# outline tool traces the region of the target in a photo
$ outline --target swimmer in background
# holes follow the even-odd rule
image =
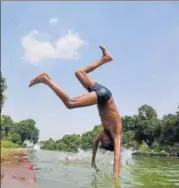
[[[72,161],[68,158],[70,157],[66,156],[64,162],[66,164],[70,164]]]
[[[89,77],[88,74],[93,71],[100,66],[112,61],[113,59],[109,52],[103,47],[99,46],[102,51],[102,57],[95,62],[91,64],[81,68],[74,73],[80,82],[88,92],[80,96],[73,98],[69,97],[65,91],[60,87],[50,78],[48,74],[44,72],[33,78],[29,85],[29,87],[33,86],[37,84],[44,84],[53,90],[55,94],[59,97],[67,108],[70,109],[85,107],[93,105],[97,105],[101,122],[104,128],[104,130],[94,139],[93,146],[93,150],[91,166],[97,170],[98,170],[95,161],[96,154],[99,142],[101,142],[101,147],[105,149],[105,150],[114,151],[114,158],[113,175],[116,180],[120,174],[121,149],[121,142],[122,126],[121,119],[113,98],[112,94],[110,90],[104,86],[98,83]],[[107,74],[106,77],[110,77]],[[116,80],[112,81],[116,83]]]

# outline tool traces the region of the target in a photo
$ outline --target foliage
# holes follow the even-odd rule
[[[134,140],[135,136],[135,131],[131,130],[128,131],[123,133],[123,138],[122,136],[123,140],[122,138],[123,146],[126,148],[133,148],[137,150],[138,148],[139,150],[139,145],[135,139]]]
[[[21,145],[21,135],[17,133],[13,132],[14,133],[10,133],[6,138],[7,140],[19,145]]]
[[[15,148],[9,148],[1,147],[1,157],[0,155],[1,159],[1,163],[5,162],[4,161],[8,156],[13,154],[18,151],[18,149],[14,147]]]
[[[155,140],[153,143],[152,148],[153,150],[154,148],[155,152],[160,152],[162,149],[162,145],[161,147],[160,143]]]
[[[10,141],[5,140],[1,140],[1,148],[18,148],[19,146],[19,145],[14,143]]]
[[[20,135],[21,140],[21,144],[25,143],[24,142],[24,141],[28,141],[34,144],[36,144],[38,142],[39,136],[39,131],[35,125],[36,123],[35,121],[31,119],[26,119],[28,120],[23,120],[15,124],[15,132]]]
[[[102,125],[97,126],[97,124],[93,129],[92,131],[89,131],[83,134],[82,133],[81,140],[81,149],[86,150],[90,149],[92,146],[93,141],[96,136],[101,132],[103,128],[102,129]]]
[[[8,136],[8,132],[9,133],[11,128],[13,124],[13,120],[12,119],[10,116],[2,115],[1,116],[1,135],[2,139],[4,136]]]
[[[5,92],[7,88],[7,85],[6,80],[3,76],[1,71],[0,74],[0,93],[1,91],[0,96],[0,108],[2,109],[3,106],[6,98],[5,93]]]
[[[155,110],[150,106],[145,104],[146,105],[142,105],[142,106],[138,108],[138,116],[139,116],[141,120],[146,120],[157,119],[157,114]]]
[[[130,130],[132,130],[130,131],[136,130],[136,124],[135,117],[129,116],[125,116],[120,119],[122,119],[123,127],[123,131],[126,132]]]
[[[164,116],[162,120],[162,124],[163,124],[161,136],[161,141],[166,144],[173,145],[173,143],[178,142],[179,142],[179,114],[178,112],[175,114],[169,114]]]
[[[27,141],[28,141],[34,144],[35,144],[38,142],[39,136],[39,131],[35,125],[36,123],[35,121],[31,119],[23,120],[19,122],[14,122],[10,116],[2,115],[1,116],[1,137],[2,139],[13,143],[22,146],[26,140]]]
[[[152,107],[145,104],[138,108],[138,114],[133,116],[126,116],[122,117],[123,130],[122,141],[123,147],[130,148],[134,148],[135,150],[139,150],[143,153],[147,153],[151,155],[157,156],[162,152],[161,156],[168,155],[168,153],[163,153],[165,151],[170,153],[174,152],[179,154],[179,112],[172,114],[165,115],[162,119],[159,119],[156,110]],[[47,140],[42,142],[42,148],[45,149],[64,151],[77,152],[79,148],[86,150],[91,149],[93,140],[103,129],[102,125],[96,126],[92,130],[86,132],[81,135],[82,136],[73,134],[74,135],[66,135],[62,138],[56,141],[52,139]]]
[[[140,146],[140,148],[139,148],[141,152],[145,152],[143,153],[147,152],[150,152],[150,150],[148,146],[144,141]]]
[[[41,146],[42,149],[53,150],[63,151],[70,152],[78,152],[79,147],[80,148],[86,150],[91,149],[93,140],[99,133],[102,129],[102,128],[101,124],[100,126],[95,126],[92,131],[89,131],[81,135],[81,136],[77,134],[67,135],[63,136],[61,139],[57,140],[56,141],[51,138],[50,139],[46,141],[42,141],[40,142]]]
[[[39,136],[39,131],[35,125],[36,123],[34,120],[30,119],[23,120],[19,122],[14,122],[10,116],[4,115],[1,114],[0,119],[1,117],[1,140],[3,139],[2,143],[1,141],[1,146],[4,147],[12,147],[12,148],[20,145],[24,145],[24,142],[27,141],[31,142],[31,143],[35,144],[38,142]],[[4,93],[7,88],[7,86],[5,78],[4,78],[1,73],[0,81],[1,95],[1,109],[2,107],[5,99],[5,95]]]
[[[137,122],[136,127],[137,127],[136,129],[135,140],[139,142],[140,144],[143,140],[144,141],[150,146],[152,146],[152,145],[156,138],[157,140],[161,133],[161,125],[160,120],[156,119],[150,119],[142,120],[141,118],[141,120]]]
[[[78,147],[79,147],[81,143],[81,139],[80,135],[72,134],[74,135],[66,135],[61,139],[54,141],[54,140],[50,138],[50,139],[44,142],[41,142],[42,146],[42,148],[52,150],[66,151],[71,152],[76,152],[78,151]]]
[[[131,116],[126,116],[122,117],[123,135],[122,142],[124,147],[129,148],[139,149],[143,152],[148,152],[152,150],[156,152],[166,151],[170,153],[172,152],[179,153],[179,105],[177,113],[168,114],[159,119],[156,110],[152,107],[146,104],[144,104],[138,108],[138,114]],[[34,120],[30,119],[23,120],[19,122],[14,122],[10,116],[5,115],[1,115],[1,136],[3,147],[9,147],[24,146],[26,140],[34,144],[38,143],[39,137],[39,131],[36,126],[36,122]],[[49,140],[43,141],[41,143],[43,149],[64,151],[73,152],[77,152],[79,148],[86,150],[91,149],[93,140],[103,129],[102,125],[96,125],[93,130],[85,132],[81,135],[75,134],[69,135],[65,135],[60,139],[56,140],[56,141],[51,138]],[[1,107],[3,106],[5,98],[5,92],[7,88],[6,79],[1,75],[0,85],[1,87]]]

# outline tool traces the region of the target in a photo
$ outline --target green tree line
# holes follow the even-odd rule
[[[138,108],[138,114],[131,116],[126,116],[122,117],[122,122],[123,130],[122,141],[123,147],[127,148],[131,147],[139,149],[144,141],[148,148],[157,151],[163,150],[169,152],[179,152],[179,106],[176,113],[172,113],[165,115],[161,118],[158,118],[157,112],[154,108],[150,106],[145,104]],[[23,145],[26,140],[33,143],[37,143],[39,138],[39,131],[34,120],[30,119],[23,120],[19,122],[14,122],[10,116],[1,115],[1,139],[6,140],[14,144]],[[85,133],[81,135],[78,134],[66,135],[61,138],[62,139],[54,140],[51,138],[45,141],[41,141],[42,149],[63,151],[76,152],[78,151],[78,148],[85,150],[91,149],[93,140],[99,133],[103,129],[101,125],[96,125],[92,130]],[[6,98],[5,92],[7,87],[6,79],[1,75],[0,83],[1,89],[0,104],[2,110],[3,105]]]
[[[138,114],[131,116],[126,116],[122,117],[122,122],[123,130],[122,141],[123,147],[129,148],[131,147],[137,149],[139,149],[142,145],[144,141],[148,148],[157,151],[161,151],[163,150],[169,152],[175,152],[173,151],[179,152],[179,110],[178,112],[165,115],[161,118],[158,118],[157,112],[154,108],[150,106],[145,104],[138,108]],[[73,152],[77,152],[79,148],[85,150],[91,149],[93,140],[97,135],[103,129],[101,125],[96,125],[92,130],[85,133],[81,135],[76,134],[68,135],[63,136],[61,139],[55,140],[51,138],[45,141],[41,141],[42,149],[64,151]]]
[[[14,122],[10,116],[5,115],[1,115],[1,140],[6,141],[12,142],[18,146],[24,146],[25,141],[35,144],[38,142],[39,136],[39,130],[36,126],[36,122],[34,120],[30,119],[23,120],[19,122]],[[4,142],[7,143],[9,142]],[[4,143],[3,141],[2,143]]]
[[[48,139],[50,140],[42,141],[40,142],[41,146],[42,149],[53,150],[63,151],[70,152],[77,152],[78,150],[78,148],[80,148],[84,150],[86,150],[90,149],[92,145],[93,139],[102,129],[102,126],[98,126],[96,125],[93,129],[92,131],[89,131],[81,135],[77,134],[65,135],[60,139],[56,140],[54,140],[51,138]]]
[[[37,143],[39,138],[39,131],[37,127],[36,128],[36,123],[34,120],[30,119],[23,120],[19,122],[14,122],[10,116],[4,115],[1,114],[0,118],[1,122],[1,128],[0,126],[1,132],[1,146],[4,147],[16,147],[23,146],[26,140],[27,141],[33,143]],[[1,74],[0,81],[1,94],[0,98],[1,113],[6,98],[5,92],[7,88],[7,86],[6,79],[2,76],[2,72]]]
[[[1,91],[0,96],[0,103],[1,111],[2,113],[2,109],[5,99],[6,99],[5,92],[7,88],[7,85],[6,80],[3,76],[1,70],[0,72],[0,93]]]

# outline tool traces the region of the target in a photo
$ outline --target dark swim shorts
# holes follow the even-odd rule
[[[110,99],[112,95],[111,91],[102,85],[101,84],[95,83],[94,85],[88,88],[89,93],[90,92],[95,91],[97,95],[98,105],[102,105],[106,104],[109,99]]]

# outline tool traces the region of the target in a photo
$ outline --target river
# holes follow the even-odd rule
[[[29,156],[33,163],[36,171],[37,177],[37,183],[40,188],[110,188],[114,187],[111,178],[112,174],[113,162],[113,153],[100,151],[97,154],[97,158],[96,162],[101,171],[97,173],[90,167],[91,157],[91,151],[85,152],[80,150],[77,154],[52,151],[38,150],[29,153]],[[119,179],[121,188],[141,188],[139,187],[148,188],[175,188],[179,187],[179,159],[165,158],[152,158],[132,156],[130,150],[123,149],[122,154],[122,160],[121,175]]]

